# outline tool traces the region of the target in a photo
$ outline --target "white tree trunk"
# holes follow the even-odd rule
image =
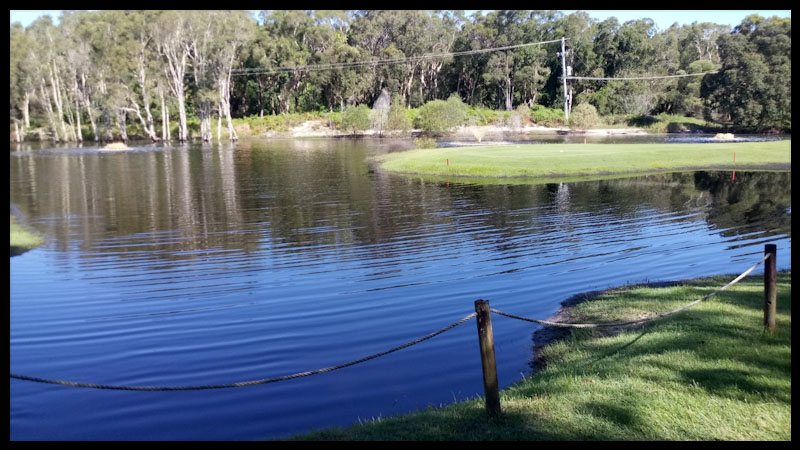
[[[238,140],[238,136],[232,124],[230,109],[230,85],[231,71],[233,58],[231,58],[231,63],[226,77],[219,80],[220,107],[225,113],[229,136],[230,141]]]
[[[130,100],[134,108],[130,108],[131,111],[135,112],[142,125],[142,127],[145,133],[153,142],[157,142],[159,139],[155,132],[152,128],[152,123],[147,123],[141,114],[140,106],[138,104],[132,97]]]
[[[30,100],[30,92],[26,91],[24,96],[22,112],[23,116],[23,133],[24,135],[24,129],[30,128],[29,108]]]
[[[54,67],[51,67],[50,70],[51,86],[52,90],[53,102],[55,103],[57,115],[57,119],[61,129],[61,135],[65,141],[69,139],[66,129],[66,125],[64,121],[63,111],[57,74]]]
[[[127,112],[121,108],[117,110],[117,123],[120,133],[120,137],[123,142],[128,142],[128,137],[126,128],[126,124]]]
[[[47,113],[48,120],[50,124],[53,134],[53,139],[55,142],[59,142],[59,138],[57,126],[55,119],[51,101],[48,93],[45,87],[45,82],[42,78],[40,85],[41,96]]]
[[[65,98],[67,101],[65,107],[68,124],[68,133],[70,141],[77,141],[77,135],[75,129],[73,128],[75,125],[75,121],[73,118],[73,114],[70,100],[64,87],[62,92],[60,90],[62,102]]]
[[[221,119],[221,115],[220,108],[221,110],[221,105],[219,105],[218,114],[218,123],[217,132],[218,130],[217,136],[217,138],[218,144],[221,140],[221,123],[222,123]]]
[[[95,142],[99,141],[99,137],[98,135],[96,123],[93,116],[91,108],[91,100],[87,97],[84,102],[87,113],[89,119],[93,134],[93,138]]]
[[[166,142],[168,139],[167,132],[168,134],[168,122],[166,106],[164,94],[163,89],[159,89],[159,93],[161,102],[162,128],[161,133],[162,131],[162,141]]]
[[[188,53],[182,49],[182,55],[178,57],[174,48],[166,48],[164,53],[167,57],[169,66],[165,69],[169,86],[171,91],[178,101],[179,117],[179,134],[178,138],[180,142],[185,142],[188,138],[188,133],[187,120],[185,108],[184,79],[185,70]]]
[[[165,106],[164,105],[164,110],[167,112],[165,118],[167,122],[167,139],[168,141],[172,139],[172,135],[170,133],[170,127],[171,125],[169,123],[169,108]]]
[[[83,140],[81,127],[80,116],[79,93],[77,81],[76,77],[74,88],[75,96],[75,103],[76,123],[77,139],[80,143]]]

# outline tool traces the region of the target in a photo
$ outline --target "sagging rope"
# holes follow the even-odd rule
[[[46,379],[10,373],[10,377],[23,380],[74,387],[115,390],[144,391],[170,391],[218,389],[251,386],[265,384],[292,379],[328,372],[354,365],[406,348],[432,338],[449,330],[477,316],[477,313],[471,313],[460,320],[430,334],[400,346],[353,361],[321,369],[273,378],[224,384],[210,385],[165,387],[149,386],[119,386]],[[639,324],[665,317],[689,308],[727,289],[742,279],[754,270],[771,255],[767,254],[754,265],[726,285],[699,299],[676,309],[637,320],[621,322],[611,322],[596,324],[580,324],[562,323],[528,318],[507,313],[494,309],[489,309],[493,313],[520,320],[558,327],[580,328],[615,327]]]
[[[770,256],[768,253],[758,262],[726,285],[703,297],[697,300],[675,309],[640,319],[631,321],[617,322],[611,322],[595,324],[582,324],[562,323],[528,318],[507,313],[494,309],[490,309],[491,312],[504,316],[525,321],[537,323],[557,327],[578,328],[616,327],[640,324],[668,316],[687,309],[725,290],[745,277]]]
[[[11,378],[30,381],[74,387],[115,390],[142,391],[172,391],[218,389],[250,386],[259,385],[292,379],[328,372],[354,365],[406,348],[432,338],[449,330],[475,317],[478,313],[472,313],[456,322],[423,337],[397,347],[353,361],[321,369],[273,378],[225,384],[190,386],[159,387],[153,386],[118,386],[45,379],[23,375],[11,374]]]

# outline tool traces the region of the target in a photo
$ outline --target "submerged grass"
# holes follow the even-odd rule
[[[387,154],[377,159],[385,171],[409,174],[435,176],[450,180],[459,177],[490,178],[530,178],[554,178],[607,176],[617,174],[638,174],[691,169],[702,170],[791,170],[791,140],[762,142],[736,142],[701,144],[539,144],[420,149]]]
[[[345,428],[336,428],[293,437],[299,440],[791,440],[791,271],[778,273],[777,330],[773,335],[763,330],[763,276],[751,276],[718,295],[687,310],[636,329],[613,333],[584,329],[572,330],[566,339],[545,346],[540,354],[547,366],[501,392],[502,417],[489,420],[481,398],[436,409],[432,408],[406,415],[376,420]],[[634,286],[610,290],[566,310],[567,322],[589,322],[627,320],[675,308],[707,294],[730,281],[733,276],[720,276],[686,281],[671,287]],[[502,327],[506,317],[494,316],[494,328]]]
[[[15,256],[19,255],[44,244],[44,239],[28,230],[18,223],[17,224],[17,219],[12,213],[10,216],[10,256]]]

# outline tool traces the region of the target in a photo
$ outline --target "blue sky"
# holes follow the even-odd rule
[[[734,26],[739,24],[744,17],[754,13],[766,17],[777,15],[781,17],[791,17],[791,10],[585,10],[592,17],[601,20],[614,16],[622,23],[628,20],[638,19],[648,17],[654,20],[658,29],[666,29],[675,22],[681,24],[689,24],[693,22],[712,22]],[[27,26],[34,20],[43,15],[50,15],[56,23],[61,10],[10,10],[11,22],[18,21]],[[561,10],[568,15],[576,10]]]

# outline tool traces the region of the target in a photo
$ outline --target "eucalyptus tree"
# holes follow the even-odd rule
[[[708,108],[705,115],[709,118],[712,111],[717,111],[728,117],[735,127],[753,131],[763,131],[773,129],[791,129],[791,20],[774,17],[769,20],[753,14],[744,19],[731,35],[722,35],[717,39],[722,67],[718,73],[706,75],[702,81],[701,92]]]
[[[455,58],[450,72],[456,75],[456,81],[454,90],[471,105],[476,104],[476,91],[482,83],[482,75],[489,57],[487,53],[481,53],[463,57]],[[454,44],[454,52],[460,52],[490,48],[493,37],[483,20],[481,12],[475,12],[463,26]],[[481,90],[478,90],[478,98]]]
[[[486,82],[496,84],[498,91],[498,107],[509,111],[513,109],[513,103],[515,68],[520,65],[527,49],[523,47],[517,49],[491,53],[483,77]],[[502,10],[489,13],[484,19],[492,33],[492,45],[496,47],[502,47],[521,44],[525,43],[525,30],[522,26],[529,11],[509,10]]]
[[[186,22],[186,46],[191,63],[191,67],[194,84],[193,97],[193,103],[200,123],[201,139],[205,142],[211,141],[211,122],[212,106],[215,102],[216,94],[214,83],[214,62],[218,48],[214,31],[215,20],[210,11],[185,11]]]
[[[249,100],[246,109],[251,110],[258,110],[259,117],[263,117],[267,104],[268,99],[270,103],[269,112],[276,115],[275,100],[275,93],[279,86],[277,78],[273,73],[257,72],[245,76],[239,76],[236,80],[245,80],[244,82],[240,81],[234,85],[233,89],[238,89],[243,92],[240,96]],[[268,30],[263,27],[257,27],[255,34],[244,50],[243,66],[244,70],[261,70],[271,66],[274,42]]]
[[[65,11],[60,18],[60,24],[69,42],[69,47],[66,58],[69,66],[74,72],[74,80],[73,89],[75,96],[77,127],[79,138],[82,138],[81,123],[81,117],[86,117],[92,131],[92,138],[97,141],[103,138],[98,132],[97,121],[101,95],[99,87],[104,87],[103,80],[104,72],[102,64],[102,54],[107,42],[106,37],[102,33],[103,15],[82,11]]]
[[[156,132],[151,108],[154,101],[152,92],[158,88],[158,78],[163,77],[163,64],[160,60],[153,45],[155,30],[151,24],[155,22],[158,12],[148,11],[132,11],[126,13],[127,28],[129,32],[126,40],[127,56],[133,63],[130,67],[133,71],[130,75],[131,79],[127,98],[130,105],[126,110],[134,113],[139,120],[147,137],[153,141],[161,140]],[[141,114],[144,109],[144,116]]]
[[[402,60],[409,56],[408,49],[403,47],[404,43],[398,42],[395,38],[398,34],[409,11],[398,12],[378,10],[361,10],[353,13],[353,19],[349,30],[348,43],[359,50],[361,61],[396,60],[397,63],[386,65],[369,67],[368,70],[358,70],[371,88],[376,80],[388,87],[393,92],[398,92],[403,99],[409,99],[408,94],[418,62],[401,63]],[[362,97],[363,92],[352,91],[349,95],[353,102]]]
[[[438,77],[444,63],[440,58],[419,58],[426,54],[450,52],[457,36],[453,20],[428,11],[412,10],[389,11],[383,10],[357,12],[351,27],[350,44],[364,49],[365,56],[378,60],[397,60],[391,69],[373,69],[371,75],[373,82],[371,91],[373,99],[379,95],[382,88],[387,87],[398,92],[406,101],[408,106],[419,106],[438,89]]]
[[[60,105],[60,96],[56,79],[57,71],[53,70],[57,57],[53,36],[55,29],[50,16],[44,16],[34,21],[26,30],[31,36],[30,47],[31,57],[37,62],[33,66],[33,76],[37,90],[37,99],[44,110],[53,136],[53,140],[57,142],[68,139]],[[55,101],[57,111],[53,106]]]
[[[128,114],[131,109],[131,90],[136,78],[136,45],[134,37],[135,24],[130,22],[125,12],[114,10],[90,13],[92,55],[93,59],[93,69],[92,77],[97,89],[94,96],[95,104],[100,109],[101,140],[113,140],[112,121],[116,123],[120,139],[124,141],[128,141],[127,126]]]
[[[345,100],[349,98],[360,98],[362,93],[369,88],[368,78],[361,75],[367,70],[362,67],[349,67],[342,64],[362,62],[362,53],[356,48],[347,43],[347,37],[342,33],[338,32],[331,35],[331,44],[316,54],[320,64],[330,64],[332,68],[312,72],[311,81],[320,87],[323,101],[327,103],[328,107],[331,112],[337,105],[340,110],[344,110]]]
[[[304,43],[309,53],[309,62],[324,67],[324,70],[314,70],[309,72],[303,92],[303,102],[312,104],[311,109],[320,109],[326,105],[331,112],[336,105],[343,111],[346,98],[352,103],[361,103],[365,87],[371,83],[372,78],[363,76],[369,68],[357,65],[350,67],[349,63],[360,63],[364,59],[358,49],[347,44],[351,18],[344,10],[331,10],[308,12],[313,21],[306,28]]]
[[[240,50],[254,35],[256,24],[246,11],[225,11],[213,13],[210,18],[212,22],[215,41],[215,61],[213,73],[218,91],[219,104],[218,125],[218,139],[221,133],[221,116],[225,114],[229,138],[234,141],[239,139],[232,124],[231,109],[231,80],[233,67],[237,62]]]
[[[189,27],[185,13],[181,11],[166,11],[159,15],[155,22],[154,33],[154,39],[158,53],[166,63],[164,70],[168,88],[177,102],[179,117],[178,140],[184,143],[188,138],[187,115],[186,116],[185,78],[190,57],[189,38]]]
[[[731,29],[728,25],[723,25],[707,22],[699,23],[696,22],[682,27],[682,36],[680,40],[680,50],[681,66],[685,68],[694,61],[705,60],[718,65],[720,61],[719,47],[717,40],[719,36],[731,33]]]
[[[288,113],[296,110],[298,94],[303,91],[299,88],[307,79],[309,72],[305,67],[310,63],[311,55],[308,45],[309,30],[314,27],[314,20],[305,11],[293,10],[266,10],[259,13],[265,27],[273,41],[269,48],[269,62],[271,67],[289,68],[289,70],[281,72],[277,75],[278,85],[277,91],[278,109],[279,113]]]
[[[30,128],[30,106],[31,100],[36,94],[35,68],[36,60],[31,50],[33,46],[30,36],[25,30],[20,23],[13,23],[10,28],[10,98],[12,117],[17,127],[21,127],[21,131],[17,135],[17,140],[23,141],[26,130]]]

